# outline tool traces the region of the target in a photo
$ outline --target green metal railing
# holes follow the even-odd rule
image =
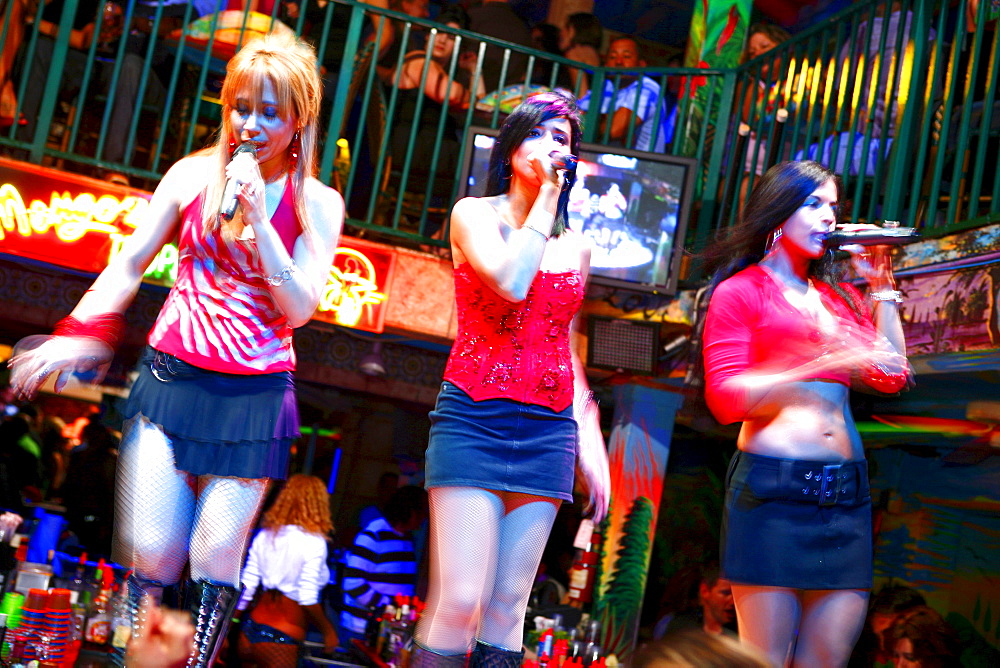
[[[851,221],[899,220],[932,236],[983,225],[1000,218],[1000,111],[997,99],[997,31],[987,30],[990,3],[982,2],[972,28],[961,17],[963,9],[942,0],[858,3],[736,69],[645,68],[634,71],[581,65],[560,57],[347,0],[325,4],[304,0],[295,19],[278,15],[283,3],[274,3],[273,17],[314,40],[328,85],[319,178],[340,188],[348,202],[350,228],[408,243],[447,246],[447,207],[461,195],[466,131],[473,125],[498,127],[504,115],[499,104],[441,105],[400,85],[407,56],[424,34],[428,51],[440,40],[455,38],[454,51],[441,65],[447,76],[446,97],[459,85],[477,90],[487,49],[501,51],[499,89],[519,88],[522,95],[563,82],[566,68],[584,68],[591,90],[601,90],[607,81],[617,88],[626,76],[644,75],[659,84],[659,102],[672,104],[678,81],[709,83],[707,100],[683,96],[676,103],[675,133],[665,152],[694,157],[700,169],[686,246],[697,252],[716,230],[731,223],[761,170],[775,160],[814,157],[834,167],[841,179]],[[111,128],[114,97],[128,52],[125,40],[94,41],[81,51],[70,48],[69,35],[78,0],[67,0],[32,135],[14,127],[0,134],[0,142],[32,162],[45,162],[88,173],[114,169],[151,188],[170,162],[206,143],[218,125],[217,91],[224,64],[215,54],[218,15],[202,19],[208,42],[187,30],[150,41],[139,54],[146,65],[128,127]],[[597,104],[586,111],[584,141],[610,144],[610,127],[601,132]],[[23,71],[27,74],[40,38],[30,25],[21,44]],[[111,132],[125,133],[125,159],[108,161],[105,148]],[[379,57],[374,50],[390,30],[400,46],[395,57]],[[68,58],[83,59],[87,66],[78,81],[68,82],[63,75]],[[422,90],[432,73],[429,59],[423,61],[416,87]],[[43,85],[25,75],[19,78],[18,99],[23,101],[26,87]],[[162,80],[166,92],[151,104],[148,90]],[[479,57],[475,66],[467,69],[461,54],[469,50]],[[148,65],[166,53],[181,56],[165,58],[154,74]],[[125,4],[125,25],[131,25],[135,2]],[[630,144],[639,132],[634,118],[624,143]],[[242,35],[253,26],[244,18],[234,30]],[[158,11],[151,19],[153,36],[163,21]],[[526,72],[518,70],[517,57],[526,58]],[[182,25],[194,20],[189,5]]]

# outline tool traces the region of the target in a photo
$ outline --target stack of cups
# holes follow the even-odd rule
[[[49,639],[46,659],[51,663],[64,664],[70,653],[70,635],[72,624],[72,612],[70,602],[70,591],[66,589],[52,589],[49,593],[44,622],[45,624],[44,633]]]
[[[22,619],[18,634],[24,638],[26,642],[24,658],[28,660],[41,658],[39,650],[43,640],[43,636],[47,635],[45,619],[45,612],[48,602],[48,590],[31,588],[25,598],[22,610]]]
[[[2,649],[2,656],[7,657],[10,655],[12,643],[15,635],[21,624],[22,618],[22,610],[24,599],[24,595],[18,592],[10,591],[4,595],[2,603],[0,603],[0,613],[7,614],[7,623],[8,633]]]

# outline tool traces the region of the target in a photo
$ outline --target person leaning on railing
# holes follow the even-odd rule
[[[435,189],[435,195],[449,197],[459,154],[461,121],[451,112],[464,109],[486,93],[483,78],[472,81],[475,70],[476,60],[474,53],[466,52],[459,54],[454,78],[448,78],[456,46],[456,35],[447,29],[468,29],[468,18],[461,6],[453,5],[442,11],[437,20],[445,26],[434,35],[432,51],[419,50],[408,53],[399,71],[394,77],[399,92],[398,113],[392,122],[392,151],[394,168],[402,168],[414,125],[416,132],[407,183],[407,190],[418,192],[423,191],[430,177],[429,168],[436,155],[437,161],[437,173],[447,184]],[[446,116],[443,130],[438,138],[437,129],[442,112]],[[440,150],[435,152],[435,143],[440,138]],[[428,70],[424,79],[425,63]]]

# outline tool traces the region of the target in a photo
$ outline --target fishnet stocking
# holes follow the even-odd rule
[[[430,531],[431,568],[427,607],[416,630],[417,642],[441,654],[462,654],[470,650],[476,638],[499,647],[519,650],[521,646],[524,614],[541,555],[558,508],[558,501],[523,495],[501,495],[483,489],[467,487],[443,487],[429,490],[431,518]]]
[[[198,477],[199,492],[196,512],[190,539],[189,551],[191,579],[238,587],[243,560],[246,554],[249,538],[269,485],[269,479],[249,479],[206,476]]]
[[[160,428],[139,414],[126,422],[119,450],[116,485],[114,559],[117,563],[134,567],[138,577],[168,585],[176,584],[179,580],[188,555],[188,542],[195,505],[194,477],[176,469],[169,439]]]

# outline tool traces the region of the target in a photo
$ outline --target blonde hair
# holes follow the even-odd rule
[[[222,122],[216,143],[203,152],[215,156],[218,167],[215,177],[209,185],[203,205],[203,219],[209,231],[219,227],[218,205],[225,187],[225,169],[231,159],[230,141],[234,133],[232,114],[238,95],[246,94],[253,106],[261,106],[264,82],[271,84],[282,120],[293,120],[298,126],[299,143],[298,158],[291,175],[296,213],[304,232],[312,236],[313,229],[304,198],[305,179],[315,176],[317,169],[318,122],[322,92],[322,86],[314,49],[291,33],[282,31],[269,33],[248,41],[229,62],[221,93]]]
[[[686,629],[669,633],[661,640],[646,646],[638,654],[633,664],[634,668],[770,668],[770,664],[754,650],[741,644],[738,640],[719,634],[711,634],[699,629]]]
[[[295,474],[289,478],[272,506],[265,514],[261,524],[262,528],[275,530],[287,525],[297,525],[307,532],[325,535],[333,530],[329,504],[329,495],[322,480],[314,476]]]

